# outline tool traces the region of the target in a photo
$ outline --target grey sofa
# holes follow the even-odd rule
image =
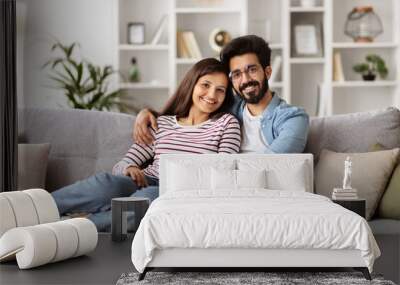
[[[27,143],[51,143],[51,148],[47,172],[46,189],[52,191],[100,171],[110,171],[112,167],[125,153],[132,143],[131,132],[135,117],[126,114],[66,109],[25,109],[20,111],[19,118],[19,141]],[[339,152],[366,152],[371,145],[379,143],[388,148],[400,147],[400,110],[393,108],[379,111],[341,115],[323,118],[312,118],[306,151],[313,154],[317,163],[319,154],[324,148]],[[370,225],[382,252],[382,256],[376,261],[375,272],[384,274],[385,278],[392,280],[397,283],[400,281],[400,221],[376,218],[370,221]]]

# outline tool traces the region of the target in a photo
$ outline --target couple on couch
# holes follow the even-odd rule
[[[143,110],[137,117],[134,130],[135,141],[123,159],[114,166],[112,173],[100,173],[71,185],[62,188],[52,193],[61,214],[86,212],[91,214],[87,217],[95,223],[99,231],[108,231],[111,223],[111,199],[117,197],[125,197],[129,196],[150,198],[151,201],[158,197],[158,172],[160,155],[168,153],[236,153],[240,152],[251,153],[301,153],[305,148],[309,124],[309,118],[303,109],[289,105],[268,89],[268,80],[272,72],[270,65],[271,50],[266,42],[260,37],[250,35],[234,39],[222,50],[219,61],[213,58],[206,58],[195,64],[186,74],[175,93],[169,100],[157,119],[150,110]],[[150,165],[143,169],[141,167],[153,159]],[[231,92],[232,86],[236,95]]]

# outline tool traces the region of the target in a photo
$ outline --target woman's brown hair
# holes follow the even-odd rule
[[[214,58],[205,58],[196,63],[186,74],[177,89],[173,96],[169,99],[160,115],[175,115],[179,118],[183,118],[188,116],[191,107],[193,103],[192,96],[194,88],[199,78],[205,75],[215,73],[224,73],[228,78],[228,71],[224,65],[218,60]],[[227,86],[225,99],[221,107],[210,115],[210,118],[214,118],[218,117],[222,114],[221,110],[228,110],[233,102],[233,96],[229,79],[228,80],[228,86]]]

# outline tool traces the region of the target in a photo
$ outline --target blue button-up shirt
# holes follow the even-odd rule
[[[269,149],[265,152],[282,153],[303,153],[306,144],[309,126],[309,117],[304,109],[294,106],[288,104],[276,94],[274,94],[272,99],[262,114],[261,125],[263,136],[269,145]],[[237,117],[243,125],[243,114],[246,103],[240,97],[235,95],[235,102],[230,112]]]

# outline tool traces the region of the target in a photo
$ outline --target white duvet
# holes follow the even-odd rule
[[[141,273],[152,258],[155,249],[175,248],[259,248],[320,249],[359,249],[367,267],[372,271],[374,261],[381,253],[366,221],[356,214],[332,202],[328,198],[311,193],[290,191],[274,191],[251,189],[218,195],[199,195],[197,191],[174,192],[165,194],[154,201],[141,222],[132,244],[132,261],[136,269]]]

